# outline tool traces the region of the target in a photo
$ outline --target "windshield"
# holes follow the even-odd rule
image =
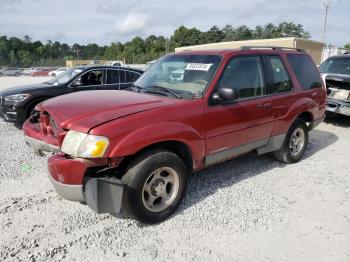
[[[53,85],[64,84],[68,82],[70,80],[75,76],[84,70],[82,69],[84,68],[73,68],[66,70],[67,71],[61,73],[57,76],[45,82],[46,83]]]
[[[136,87],[146,93],[151,93],[163,95],[169,95],[173,92],[173,96],[184,97],[194,98],[195,97],[200,97],[212,78],[221,60],[221,57],[217,55],[175,55],[177,54],[163,57],[150,67],[135,83]]]
[[[320,73],[328,73],[345,74],[350,75],[350,57],[339,57],[337,58],[330,58],[320,65],[319,69]]]

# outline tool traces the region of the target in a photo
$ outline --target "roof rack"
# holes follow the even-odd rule
[[[284,50],[291,50],[301,52],[306,52],[306,50],[305,49],[297,48],[282,47],[274,46],[242,46],[241,45],[240,50],[245,50],[262,49],[270,49],[279,51]]]

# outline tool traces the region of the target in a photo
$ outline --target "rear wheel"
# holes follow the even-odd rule
[[[297,118],[290,128],[286,136],[285,140],[281,149],[274,152],[275,158],[280,161],[288,164],[297,162],[301,159],[305,152],[308,141],[308,129],[306,124],[304,120]]]
[[[146,153],[136,158],[134,162],[129,167],[127,172],[122,179],[127,186],[125,190],[124,201],[124,207],[137,219],[142,222],[149,223],[157,223],[167,218],[174,212],[181,202],[185,193],[187,182],[187,172],[183,161],[174,153],[166,151],[155,150]]]

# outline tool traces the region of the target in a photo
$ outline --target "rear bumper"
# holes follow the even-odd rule
[[[343,102],[338,100],[332,99],[327,99],[326,110],[326,111],[335,113],[347,116],[350,116],[350,102]]]

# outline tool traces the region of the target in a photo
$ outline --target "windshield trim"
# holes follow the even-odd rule
[[[201,99],[205,99],[204,98],[208,92],[209,88],[210,87],[211,87],[213,81],[215,77],[216,77],[219,70],[222,66],[223,65],[224,57],[223,55],[219,54],[216,55],[220,57],[220,63],[219,61],[218,65],[211,78],[208,82],[207,86],[203,89],[202,94],[202,95]]]

